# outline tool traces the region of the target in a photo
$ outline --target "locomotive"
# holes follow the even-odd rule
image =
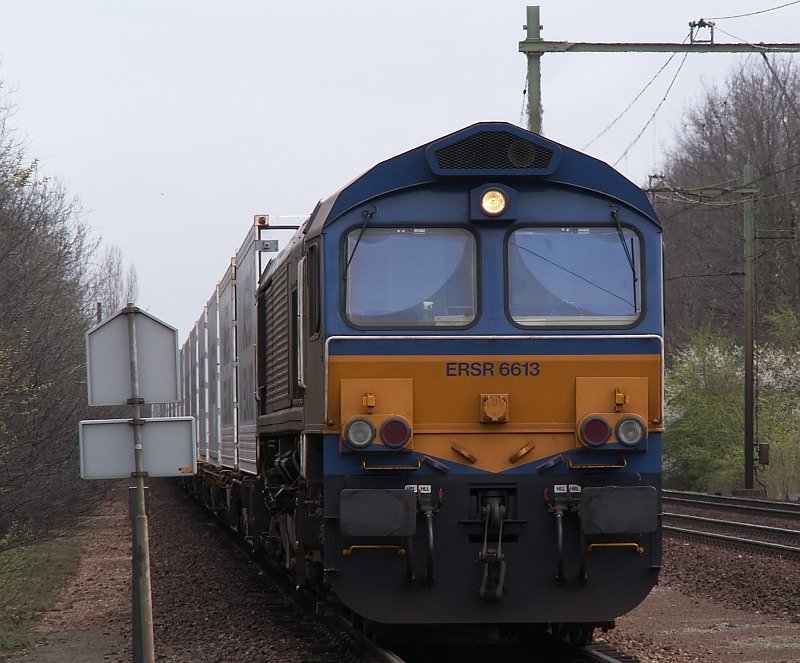
[[[664,362],[661,229],[652,206],[639,188],[601,161],[508,123],[478,123],[381,162],[317,205],[278,254],[266,261],[286,220],[259,214],[182,349],[182,413],[197,417],[199,460],[193,489],[255,547],[284,568],[296,584],[377,632],[414,626],[500,628],[510,632],[546,629],[581,643],[641,602],[657,581],[661,561],[660,478]]]

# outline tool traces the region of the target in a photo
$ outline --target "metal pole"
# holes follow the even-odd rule
[[[541,52],[528,51],[527,55],[528,65],[528,126],[530,131],[541,134],[542,127],[541,80]],[[527,22],[526,26],[527,34],[526,42],[532,42],[541,41],[540,6],[527,6]]]
[[[713,38],[709,41],[697,41],[689,43],[589,43],[558,41],[546,41],[541,38],[540,11],[539,6],[527,6],[526,39],[519,43],[519,50],[526,54],[528,63],[528,124],[530,131],[541,134],[543,113],[541,99],[541,56],[545,53],[583,53],[594,52],[605,53],[630,52],[653,53],[661,52],[680,53],[759,53],[763,55],[768,52],[783,53],[800,52],[800,43],[714,43]]]
[[[136,480],[135,514],[133,520],[133,560],[135,572],[133,578],[133,612],[134,648],[133,657],[134,663],[155,663],[149,548],[149,536],[144,481],[145,475],[142,454],[142,434],[141,427],[145,424],[140,414],[143,401],[139,395],[139,378],[136,333],[136,315],[140,310],[129,302],[123,312],[127,315],[129,335],[129,348],[132,397],[129,401],[133,409],[133,417],[130,423],[133,427],[134,439],[135,471],[132,475]],[[141,646],[137,652],[137,645]]]
[[[755,439],[754,431],[755,409],[754,386],[755,367],[754,360],[754,301],[755,279],[755,235],[754,206],[755,196],[760,189],[754,183],[754,167],[748,164],[743,167],[742,185],[734,188],[702,187],[691,189],[677,189],[669,187],[655,187],[647,190],[654,193],[661,192],[675,193],[679,192],[685,195],[696,196],[700,199],[712,197],[716,198],[727,193],[737,193],[744,196],[744,219],[743,226],[745,271],[743,308],[745,327],[744,426],[744,468],[745,490],[753,490]]]
[[[745,489],[753,489],[754,471],[754,295],[755,275],[754,264],[755,252],[754,195],[748,195],[744,201],[744,250],[745,270],[744,293],[745,347],[745,372],[744,397],[745,401],[744,424],[744,467]],[[748,164],[743,168],[743,185],[746,187],[753,184],[754,178],[753,166]]]

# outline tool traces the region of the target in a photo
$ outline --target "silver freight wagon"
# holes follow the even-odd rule
[[[256,389],[256,293],[260,277],[271,258],[289,242],[293,233],[287,227],[298,227],[305,217],[281,217],[257,215],[244,240],[209,300],[202,315],[192,330],[181,351],[182,372],[190,378],[184,381],[183,412],[198,417],[198,460],[249,475],[258,475],[257,413],[254,396]]]

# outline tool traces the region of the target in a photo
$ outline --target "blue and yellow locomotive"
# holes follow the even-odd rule
[[[186,407],[201,415],[201,490],[255,546],[274,556],[302,584],[373,624],[544,626],[583,640],[641,602],[656,583],[661,562],[660,463],[663,416],[663,316],[661,228],[644,192],[604,163],[510,124],[482,122],[382,162],[318,205],[277,258],[243,278],[242,264],[253,265],[253,243],[270,230],[269,219],[259,218],[232,271],[217,289],[183,354],[186,376],[201,375],[186,390]],[[230,412],[213,417],[210,402]]]

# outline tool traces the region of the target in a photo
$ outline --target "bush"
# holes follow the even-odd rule
[[[666,431],[664,437],[664,472],[666,485],[675,488],[700,491],[744,487],[744,350],[728,338],[704,332],[692,336],[688,343],[673,354],[666,376],[665,395]],[[787,336],[782,343],[766,344],[757,348],[757,441],[770,443],[771,464],[757,469],[757,479],[767,490],[769,496],[780,499],[800,490],[800,350],[787,341],[795,336]],[[785,328],[786,316],[782,313],[778,316]]]

